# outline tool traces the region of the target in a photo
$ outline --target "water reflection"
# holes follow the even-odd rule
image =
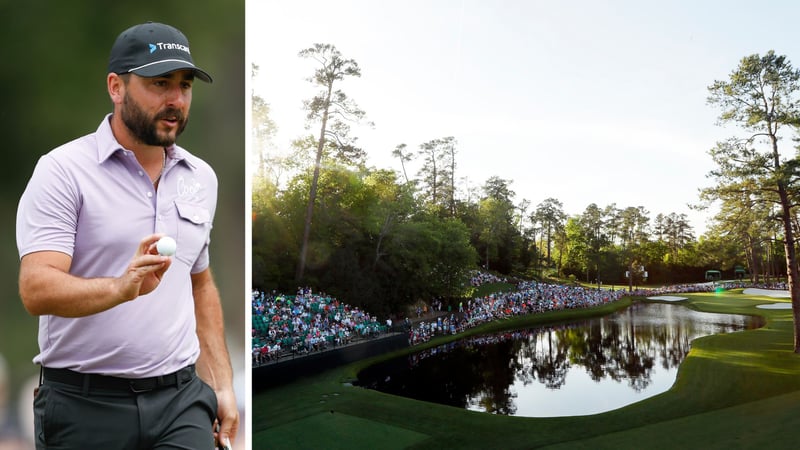
[[[674,382],[678,367],[689,351],[691,341],[698,337],[760,327],[764,325],[758,317],[696,312],[679,305],[639,303],[612,315],[575,323],[514,331],[465,339],[370,367],[359,374],[359,383],[363,386],[402,396],[495,414],[541,417],[591,414],[617,408],[666,391]]]

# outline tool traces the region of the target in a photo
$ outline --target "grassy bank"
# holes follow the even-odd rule
[[[375,361],[365,361],[302,379],[292,384],[263,392],[252,399],[253,448],[287,449],[432,448],[615,448],[752,448],[758,446],[773,448],[795,448],[800,432],[800,357],[792,352],[792,319],[790,310],[765,310],[754,308],[758,303],[773,303],[775,299],[748,296],[734,291],[721,294],[687,294],[689,307],[703,311],[762,315],[767,319],[766,327],[756,330],[702,338],[693,342],[692,350],[680,368],[676,382],[669,391],[618,410],[590,416],[551,418],[527,418],[496,416],[393,396],[347,385],[360,368]],[[623,301],[592,310],[564,311],[497,322],[474,330],[474,333],[529,326],[537,323],[565,321],[591,314],[605,314],[630,302]],[[445,341],[436,340],[429,345],[437,345]]]

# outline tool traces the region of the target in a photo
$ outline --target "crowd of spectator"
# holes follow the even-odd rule
[[[300,355],[348,344],[355,340],[378,336],[392,327],[391,319],[382,324],[376,317],[322,293],[314,294],[310,288],[300,288],[295,295],[269,294],[256,290],[252,291],[253,365],[257,366],[290,355]],[[410,346],[425,342],[436,336],[459,333],[484,323],[513,316],[540,313],[547,311],[590,307],[618,300],[625,296],[655,296],[667,294],[709,292],[720,288],[725,289],[756,287],[767,289],[786,289],[786,283],[760,284],[756,285],[742,281],[675,285],[652,289],[602,289],[528,281],[519,283],[515,291],[492,294],[460,302],[456,307],[450,306],[442,313],[442,300],[433,300],[430,306],[417,306],[417,318],[427,318],[430,310],[431,319],[413,322],[406,318],[400,326],[407,331]],[[507,281],[491,274],[475,271],[471,280],[472,285]]]
[[[614,291],[574,286],[541,283],[532,281],[519,283],[517,291],[491,294],[484,297],[474,298],[459,304],[458,312],[438,317],[434,320],[418,322],[409,332],[409,344],[413,345],[425,342],[438,335],[458,333],[486,322],[518,315],[537,313],[553,310],[589,307],[617,300],[627,293],[621,290]]]
[[[491,273],[476,270],[471,272],[470,277],[470,285],[473,287],[479,287],[485,284],[494,283],[508,283],[508,277],[501,277]]]
[[[306,354],[348,344],[356,340],[373,337],[385,332],[390,323],[380,324],[376,317],[367,313],[360,309],[343,303],[336,299],[323,293],[313,293],[311,288],[299,288],[295,295],[287,295],[276,293],[266,293],[256,290],[252,291],[252,349],[253,365],[257,366],[286,356]]]
[[[420,321],[409,330],[409,344],[414,345],[425,342],[436,336],[448,334],[455,334],[484,323],[517,315],[539,313],[547,311],[590,307],[618,300],[625,296],[641,296],[645,297],[679,293],[711,292],[717,289],[731,289],[747,287],[757,287],[765,289],[786,289],[786,283],[760,284],[756,285],[740,281],[674,285],[651,289],[638,289],[631,291],[624,289],[605,289],[589,288],[578,286],[530,282],[520,282],[516,291],[492,294],[481,298],[475,298],[459,305],[457,314],[447,314],[430,321]]]
[[[688,284],[671,285],[659,288],[635,289],[627,295],[634,296],[655,296],[668,294],[685,293],[712,292],[718,289],[727,290],[741,288],[756,288],[774,290],[784,290],[788,289],[786,282],[766,283],[753,283],[745,281],[719,281],[715,282]]]
[[[763,289],[774,290],[788,290],[788,284],[782,281],[781,282],[767,283],[747,283],[746,286],[744,284],[740,287],[745,287]]]

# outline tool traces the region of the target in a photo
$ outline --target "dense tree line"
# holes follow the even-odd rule
[[[254,140],[262,153],[253,188],[253,285],[258,289],[291,291],[304,284],[318,288],[379,313],[400,310],[413,302],[435,298],[458,298],[468,293],[467,272],[478,268],[526,278],[552,276],[621,287],[643,284],[664,284],[702,281],[706,269],[721,269],[725,277],[733,277],[734,266],[742,265],[758,276],[775,276],[784,270],[781,247],[752,230],[727,230],[720,219],[707,235],[697,238],[685,214],[652,214],[643,206],[589,205],[578,215],[567,214],[558,198],[546,198],[534,207],[529,199],[518,200],[511,181],[498,176],[489,176],[478,190],[468,188],[458,173],[458,142],[455,136],[436,137],[414,145],[398,144],[392,153],[398,163],[395,169],[368,167],[365,163],[366,150],[357,147],[346,123],[362,120],[367,116],[336,85],[346,76],[360,76],[355,61],[344,59],[332,45],[318,45],[300,53],[303,58],[313,54],[320,65],[310,82],[324,86],[321,94],[306,102],[310,129],[321,130],[315,135],[300,136],[290,149],[276,149],[270,144],[275,125],[269,120],[269,103],[254,95]],[[742,227],[759,227],[759,220],[742,218],[736,222]],[[338,68],[337,74],[321,75],[331,66]],[[421,167],[416,174],[409,172],[412,162]],[[752,206],[747,212],[756,216],[762,211]],[[325,116],[326,108],[341,112]],[[324,100],[333,95],[338,101]],[[335,116],[335,127],[328,121]]]

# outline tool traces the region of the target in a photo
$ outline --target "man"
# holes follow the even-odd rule
[[[216,205],[217,179],[211,167],[174,143],[188,122],[194,80],[213,81],[207,73],[194,65],[187,37],[169,25],[149,22],[129,28],[118,37],[111,50],[106,84],[114,112],[104,118],[96,132],[54,149],[40,159],[20,201],[17,217],[17,240],[20,257],[19,291],[26,310],[39,317],[39,353],[33,361],[42,366],[42,382],[34,401],[36,448],[140,449],[145,448],[213,448],[215,441],[228,447],[235,436],[239,419],[232,383],[232,371],[225,342],[219,294],[209,268],[208,244]],[[178,241],[174,256],[159,255],[155,244],[164,235]]]

